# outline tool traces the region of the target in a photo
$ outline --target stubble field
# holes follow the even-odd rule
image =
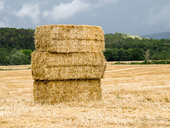
[[[47,105],[42,105],[34,104],[33,97],[33,80],[31,74],[31,69],[25,70],[0,71],[0,128],[60,128],[67,128],[73,127],[77,128],[81,127],[94,128],[92,127],[111,128],[119,127],[122,128],[130,127],[134,128],[137,127],[141,128],[158,127],[170,127],[170,65],[108,65],[101,85],[102,91],[103,101],[98,102],[82,103],[61,103],[53,106]],[[16,68],[22,68],[21,66]]]

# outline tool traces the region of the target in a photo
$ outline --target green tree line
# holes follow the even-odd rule
[[[117,33],[113,34],[105,34],[105,51],[103,52],[107,61],[133,61],[149,59],[154,60],[163,60],[170,59],[170,39],[159,39],[161,40],[155,39],[143,38],[138,36],[122,33]],[[35,49],[34,38],[34,34],[35,30],[33,29],[26,29],[20,28],[22,29],[10,28],[0,28],[0,65],[11,65],[26,64],[30,64],[31,60],[31,54]]]
[[[13,51],[11,50],[14,49],[14,48],[18,50],[22,49],[26,49],[35,50],[34,39],[34,34],[35,30],[33,29],[26,29],[20,28],[22,29],[10,28],[0,28],[0,48],[5,48],[9,50],[9,51]]]
[[[130,61],[145,60],[146,58],[145,54],[147,53],[149,55],[148,59],[155,60],[165,60],[170,59],[170,39],[162,39],[158,40],[158,39],[141,38],[141,37],[128,34],[127,35],[123,33],[116,33],[114,34],[105,34],[105,49],[104,54],[107,60],[110,61]]]
[[[31,62],[31,53],[34,51],[30,50],[26,50],[28,49],[22,50],[23,49],[19,50],[15,49],[15,48],[11,51],[10,52],[6,49],[4,48],[0,48],[0,65],[19,65],[30,64]]]
[[[22,29],[12,28],[0,28],[0,65],[15,65],[30,64],[31,60],[31,53],[35,50],[34,35],[35,30],[33,29],[28,29],[20,28]]]

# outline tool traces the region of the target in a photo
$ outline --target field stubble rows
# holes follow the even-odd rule
[[[103,79],[102,80],[102,91],[103,101],[98,102],[82,103],[78,103],[74,102],[70,103],[61,103],[53,106],[47,105],[42,105],[34,104],[33,99],[33,80],[31,74],[31,70],[1,71],[0,74],[0,128],[18,128],[22,127],[26,128],[37,127],[53,128],[74,127],[91,127],[89,128],[98,127],[110,128],[115,127],[143,127],[155,127],[170,127],[170,65],[108,65]]]

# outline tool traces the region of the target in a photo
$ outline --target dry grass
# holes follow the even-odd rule
[[[170,65],[108,65],[103,79],[102,80],[102,91],[103,101],[101,102],[80,103],[76,103],[58,104],[53,106],[47,105],[39,105],[33,103],[33,82],[31,74],[31,70],[2,71],[0,73],[0,128],[31,128],[33,127],[38,128],[58,128],[73,127],[77,128],[82,127],[89,127],[91,128],[96,127],[111,128],[118,127],[122,128],[129,127],[135,128],[134,127],[146,128],[153,127],[153,128],[160,127],[170,127]]]
[[[111,65],[118,62],[122,63],[129,64],[133,62],[138,63],[136,62],[140,63],[145,61],[144,60],[142,61],[110,61],[106,63],[109,65]],[[153,60],[148,60],[150,62],[155,60]],[[157,61],[163,61],[161,60],[156,60]],[[169,60],[168,59],[168,61],[169,61]]]
[[[0,69],[26,69],[31,68],[31,65],[14,65],[10,66],[0,66]]]

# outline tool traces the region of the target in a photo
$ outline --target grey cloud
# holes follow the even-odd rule
[[[7,24],[2,21],[0,21],[0,27],[7,27]]]
[[[150,8],[150,10],[147,17],[142,21],[142,24],[146,24],[147,25],[151,27],[149,28],[159,26],[161,25],[164,25],[165,28],[168,28],[166,27],[170,28],[170,15],[169,17],[170,11],[170,4],[167,4],[161,7],[158,5],[154,6],[156,7]]]
[[[5,2],[4,1],[0,1],[0,11],[4,9],[4,6]]]
[[[119,1],[117,0],[102,0],[104,4],[105,3],[114,3]]]
[[[93,6],[95,7],[99,7],[105,4],[114,3],[118,2],[120,0],[98,0],[98,3]]]
[[[5,17],[2,19],[6,22],[11,22],[9,21],[11,20],[6,17]]]

